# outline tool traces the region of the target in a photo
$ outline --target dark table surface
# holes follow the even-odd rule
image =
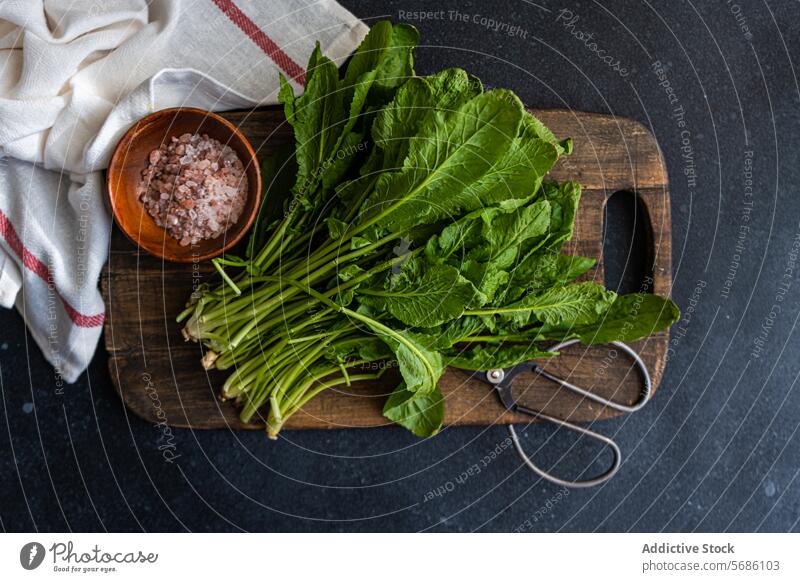
[[[800,56],[800,7],[794,1],[677,3],[669,0],[602,2],[509,1],[444,3],[346,0],[342,3],[363,19],[390,18],[415,23],[423,34],[416,69],[424,74],[449,66],[463,66],[490,85],[511,88],[530,106],[581,109],[635,118],[653,129],[668,162],[672,193],[674,296],[686,317],[673,331],[671,355],[662,387],[648,407],[629,418],[600,423],[598,428],[616,438],[627,456],[617,478],[601,488],[567,492],[533,477],[505,445],[504,427],[447,429],[431,440],[418,441],[401,429],[288,432],[275,444],[256,433],[175,431],[176,460],[166,463],[159,448],[161,431],[126,412],[112,387],[102,347],[79,382],[56,394],[53,373],[14,311],[0,311],[0,527],[6,530],[79,531],[377,530],[492,531],[783,531],[800,529],[800,390],[796,385],[800,368],[798,250],[800,231],[800,89],[793,60]],[[536,458],[545,463],[557,461],[572,442],[561,433]],[[539,424],[524,431],[523,442],[533,451],[555,432]],[[659,61],[678,100],[672,104],[653,68]],[[574,474],[588,455],[561,461],[560,470]],[[683,106],[686,127],[680,128],[673,110]],[[414,11],[445,11],[423,21]],[[625,265],[612,259],[612,281]],[[504,24],[495,31],[482,17]],[[745,186],[752,175],[752,197]]]

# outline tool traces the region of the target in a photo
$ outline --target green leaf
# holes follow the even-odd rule
[[[530,200],[539,189],[546,173],[553,167],[558,157],[556,147],[545,141],[524,135],[515,139],[514,144],[500,160],[485,174],[481,178],[469,185],[467,191],[470,196],[484,201],[488,204],[497,204],[507,209],[516,207]]]
[[[378,21],[370,30],[349,61],[344,78],[341,83],[345,102],[350,104],[350,122],[369,104],[379,106],[393,97],[397,88],[414,75],[413,64],[413,52],[419,40],[419,35],[414,27],[402,24],[393,26],[389,21]]]
[[[414,392],[429,393],[435,389],[438,381],[444,371],[444,364],[441,354],[437,351],[425,347],[425,343],[412,332],[394,329],[389,333],[381,326],[368,323],[375,333],[393,352],[398,363],[399,369],[407,390]],[[402,341],[396,337],[401,336]]]
[[[459,266],[459,270],[464,277],[472,283],[481,295],[479,304],[483,305],[493,302],[498,291],[509,282],[509,273],[499,267],[496,263],[490,262],[480,262],[473,260],[468,260]]]
[[[480,317],[472,316],[463,316],[436,328],[429,329],[416,333],[415,336],[422,345],[429,349],[440,351],[450,349],[457,343],[468,341],[469,336],[476,334],[486,327]]]
[[[511,270],[509,283],[504,299],[513,300],[527,293],[537,293],[543,290],[556,285],[564,285],[572,281],[593,267],[596,263],[595,259],[585,257],[568,255],[560,255],[548,250],[542,252],[529,255]]]
[[[445,111],[454,111],[473,98],[483,93],[483,86],[480,80],[459,68],[450,68],[424,78],[431,91],[432,107]]]
[[[553,281],[553,284],[558,283],[565,284],[576,279],[591,269],[596,265],[596,259],[589,257],[585,257],[578,255],[556,255],[556,268],[560,270],[561,275],[558,279]]]
[[[522,121],[526,131],[551,144],[556,148],[558,155],[571,155],[573,148],[573,143],[571,138],[559,141],[553,133],[537,118],[528,112]]]
[[[384,289],[359,290],[359,295],[368,295],[373,300],[371,304],[383,307],[397,320],[411,327],[432,327],[459,317],[467,307],[473,305],[477,297],[477,292],[472,284],[460,274],[458,270],[446,265],[431,265],[419,260],[413,260],[408,262],[399,275],[389,275]]]
[[[445,354],[447,365],[461,369],[470,370],[487,370],[501,368],[506,368],[535,359],[548,358],[559,355],[555,352],[551,352],[540,348],[532,344],[528,345],[507,343],[478,345],[450,356]]]
[[[406,428],[419,437],[426,437],[435,435],[441,428],[444,418],[444,399],[438,386],[429,392],[424,393],[409,391],[402,382],[392,393],[384,406],[383,413],[385,417]]]
[[[394,96],[395,89],[405,82],[406,78],[413,75],[413,49],[418,42],[418,35],[415,29],[406,25],[393,26],[387,21],[379,21],[370,31],[351,59],[340,87],[344,106],[347,110],[347,118],[338,130],[339,136],[328,160],[322,167],[321,176],[323,187],[329,190],[335,188],[341,181],[361,150],[360,146],[372,117],[369,112]],[[364,127],[360,132],[356,127]]]
[[[358,345],[351,342],[341,345],[334,343],[329,345],[323,352],[323,356],[326,361],[338,363],[344,363],[358,353]]]
[[[372,137],[377,147],[383,151],[383,169],[399,169],[408,152],[409,140],[418,133],[422,121],[435,110],[451,112],[482,92],[481,84],[461,69],[448,69],[435,75],[424,78],[418,77],[410,79],[398,89],[392,101],[377,113],[372,128]]]
[[[298,173],[293,191],[305,208],[312,208],[317,204],[310,195],[326,167],[326,162],[336,150],[342,130],[341,122],[344,117],[343,93],[339,91],[338,71],[332,61],[322,55],[318,43],[309,61],[308,72],[304,93],[300,97],[294,98],[289,83],[284,80],[279,96],[284,105],[288,120],[293,126],[295,138]]]
[[[487,172],[508,150],[516,136],[522,113],[521,102],[509,92],[497,90],[481,94],[448,115],[435,110],[421,126],[419,134],[411,140],[408,156],[405,160],[403,170],[382,175],[376,184],[375,191],[366,203],[366,213],[361,216],[362,224],[376,224],[392,232],[399,232],[420,224],[431,223],[463,210],[473,210],[484,205],[485,201],[465,193],[465,187]]]
[[[429,109],[452,111],[458,109],[471,99],[481,94],[483,88],[480,81],[459,69],[448,69],[421,81],[408,83],[398,91],[395,101],[380,113],[373,128],[373,136],[377,144],[386,149],[390,143],[396,152],[387,159],[395,162],[390,166],[396,168],[406,151],[408,137],[415,134]],[[540,187],[545,174],[552,168],[558,158],[558,151],[555,146],[521,126],[522,131],[504,155],[494,163],[492,168],[478,179],[466,185],[465,197],[483,201],[487,205],[498,204],[506,208],[513,208],[529,200]]]
[[[339,343],[334,342],[327,346],[323,353],[325,360],[340,363],[344,363],[355,358],[367,361],[374,361],[392,357],[392,354],[388,347],[383,341],[376,337],[362,337],[356,341],[350,340]]]
[[[572,238],[575,218],[577,213],[581,194],[581,186],[576,182],[566,182],[560,185],[549,183],[544,185],[544,198],[550,202],[551,210],[550,231],[545,247],[558,250],[563,243]]]
[[[279,73],[279,79],[280,87],[278,97],[278,101],[284,105],[284,113],[288,123],[292,125],[296,124],[295,103],[295,98],[293,88],[290,83],[282,73]]]
[[[476,210],[469,213],[442,229],[440,234],[432,237],[426,246],[426,256],[433,260],[446,260],[458,252],[461,257],[465,256],[469,250],[480,243],[486,224],[491,222],[492,218],[500,209],[493,207]]]
[[[355,277],[364,273],[365,271],[363,268],[356,264],[352,264],[338,270],[337,273],[338,277],[341,281],[345,282],[349,281]]]
[[[375,84],[378,91],[382,92],[391,99],[393,92],[409,78],[414,76],[414,49],[419,43],[419,33],[415,27],[405,24],[395,24],[392,29],[391,42],[382,55],[379,63],[376,67],[378,74]]]
[[[359,133],[351,131],[346,123],[345,131],[330,157],[323,163],[320,174],[320,178],[323,186],[326,190],[333,190],[342,182],[347,172],[358,156],[363,150],[363,135]]]
[[[371,361],[386,359],[393,355],[386,344],[386,343],[378,338],[370,337],[364,337],[366,338],[361,338],[357,347],[357,354],[360,359]]]
[[[287,146],[281,146],[274,153],[264,158],[261,169],[263,187],[262,200],[257,217],[253,225],[248,242],[246,253],[246,258],[253,258],[264,245],[268,239],[270,222],[275,219],[288,200],[288,195],[294,182],[297,171],[293,147]]]
[[[520,326],[527,325],[531,318],[551,326],[576,325],[592,323],[604,313],[616,298],[616,294],[593,282],[582,283],[551,288],[539,294],[529,295],[518,301],[502,307],[488,310],[488,314],[495,314],[508,319]]]
[[[347,218],[348,220],[355,216],[357,210],[361,205],[366,197],[372,189],[379,175],[364,175],[339,184],[335,189],[337,204],[332,213],[338,218]]]
[[[442,230],[440,236],[432,238],[425,252],[430,258],[445,260],[454,255],[465,256],[469,259],[484,262],[494,262],[497,269],[505,269],[512,266],[516,261],[523,244],[532,239],[542,242],[548,233],[551,211],[548,200],[538,201],[509,211],[498,207],[483,208],[469,213]]]
[[[357,236],[350,239],[350,250],[356,250],[370,245],[373,241],[367,238],[363,237],[357,237]]]
[[[616,298],[606,313],[591,325],[544,327],[540,332],[541,338],[559,341],[571,338],[579,338],[585,345],[604,344],[613,341],[633,342],[668,328],[680,319],[680,309],[669,299],[650,294],[627,294]]]
[[[346,289],[339,289],[336,294],[335,301],[339,306],[345,307],[349,306],[353,301],[355,297],[356,288],[351,287]]]
[[[328,228],[329,236],[332,240],[339,240],[345,233],[348,229],[348,225],[342,221],[334,217],[328,217],[325,221]]]
[[[347,66],[343,82],[344,87],[352,88],[363,75],[375,71],[380,65],[386,49],[391,45],[393,28],[391,22],[384,20],[375,23],[351,57]]]
[[[421,120],[431,111],[433,99],[430,87],[423,78],[412,78],[399,88],[393,101],[378,112],[372,125],[372,136],[377,148],[383,151],[382,160],[382,168],[388,170],[399,169],[407,153],[410,138],[417,134]]]
[[[525,242],[531,239],[540,239],[549,230],[551,209],[549,202],[544,199],[507,213],[498,212],[493,215],[488,223],[483,224],[483,239],[485,243],[475,248],[468,256],[483,261],[492,261],[500,268],[508,268],[515,263],[521,247]]]

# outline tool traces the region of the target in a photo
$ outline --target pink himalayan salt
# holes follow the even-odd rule
[[[138,187],[139,198],[154,221],[183,246],[196,244],[202,240],[216,238],[237,222],[243,211],[247,195],[247,178],[242,163],[233,149],[206,135],[186,133],[178,137],[172,137],[169,143],[163,144],[149,154],[149,166],[141,172],[142,178]]]

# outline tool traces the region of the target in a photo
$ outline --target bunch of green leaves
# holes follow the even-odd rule
[[[400,382],[384,406],[384,416],[423,437],[437,433],[444,419],[444,399],[437,384],[447,365],[470,369],[505,367],[534,358],[553,356],[545,349],[553,342],[575,337],[588,344],[638,339],[672,324],[678,317],[677,307],[666,298],[643,294],[619,296],[593,281],[574,282],[594,266],[594,259],[563,254],[560,247],[571,237],[581,195],[579,183],[546,183],[544,178],[560,156],[571,154],[571,140],[560,141],[507,90],[485,91],[479,81],[460,69],[448,69],[427,77],[414,76],[412,51],[418,36],[413,28],[378,22],[351,59],[342,76],[317,47],[310,59],[304,94],[296,98],[288,81],[282,79],[281,100],[295,136],[295,148],[273,166],[292,169],[293,180],[286,192],[282,218],[270,222],[267,205],[251,239],[246,259],[226,258],[218,265],[226,281],[194,298],[178,319],[187,319],[184,334],[207,345],[206,367],[235,368],[223,389],[223,396],[238,399],[244,420],[264,415],[270,436],[275,436],[288,418],[323,389],[379,376],[387,362],[399,368]]]

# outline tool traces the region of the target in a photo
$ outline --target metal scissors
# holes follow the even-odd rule
[[[613,462],[607,470],[598,476],[586,479],[573,480],[563,479],[552,474],[537,466],[524,451],[513,425],[508,426],[510,436],[518,454],[529,469],[541,477],[558,485],[576,488],[585,488],[594,486],[605,482],[615,475],[621,464],[621,452],[619,446],[610,438],[582,426],[573,423],[518,404],[512,393],[512,384],[515,377],[524,372],[531,372],[558,384],[574,393],[610,408],[626,413],[632,413],[642,408],[649,400],[652,393],[652,382],[647,366],[637,352],[623,342],[613,341],[608,344],[620,349],[632,359],[642,374],[643,384],[640,396],[634,404],[628,405],[604,398],[547,372],[534,362],[525,362],[509,368],[478,371],[473,376],[493,386],[503,406],[509,411],[524,413],[547,421],[595,440],[609,447],[613,455]],[[553,346],[547,351],[556,351],[577,344],[580,340],[569,340]]]

